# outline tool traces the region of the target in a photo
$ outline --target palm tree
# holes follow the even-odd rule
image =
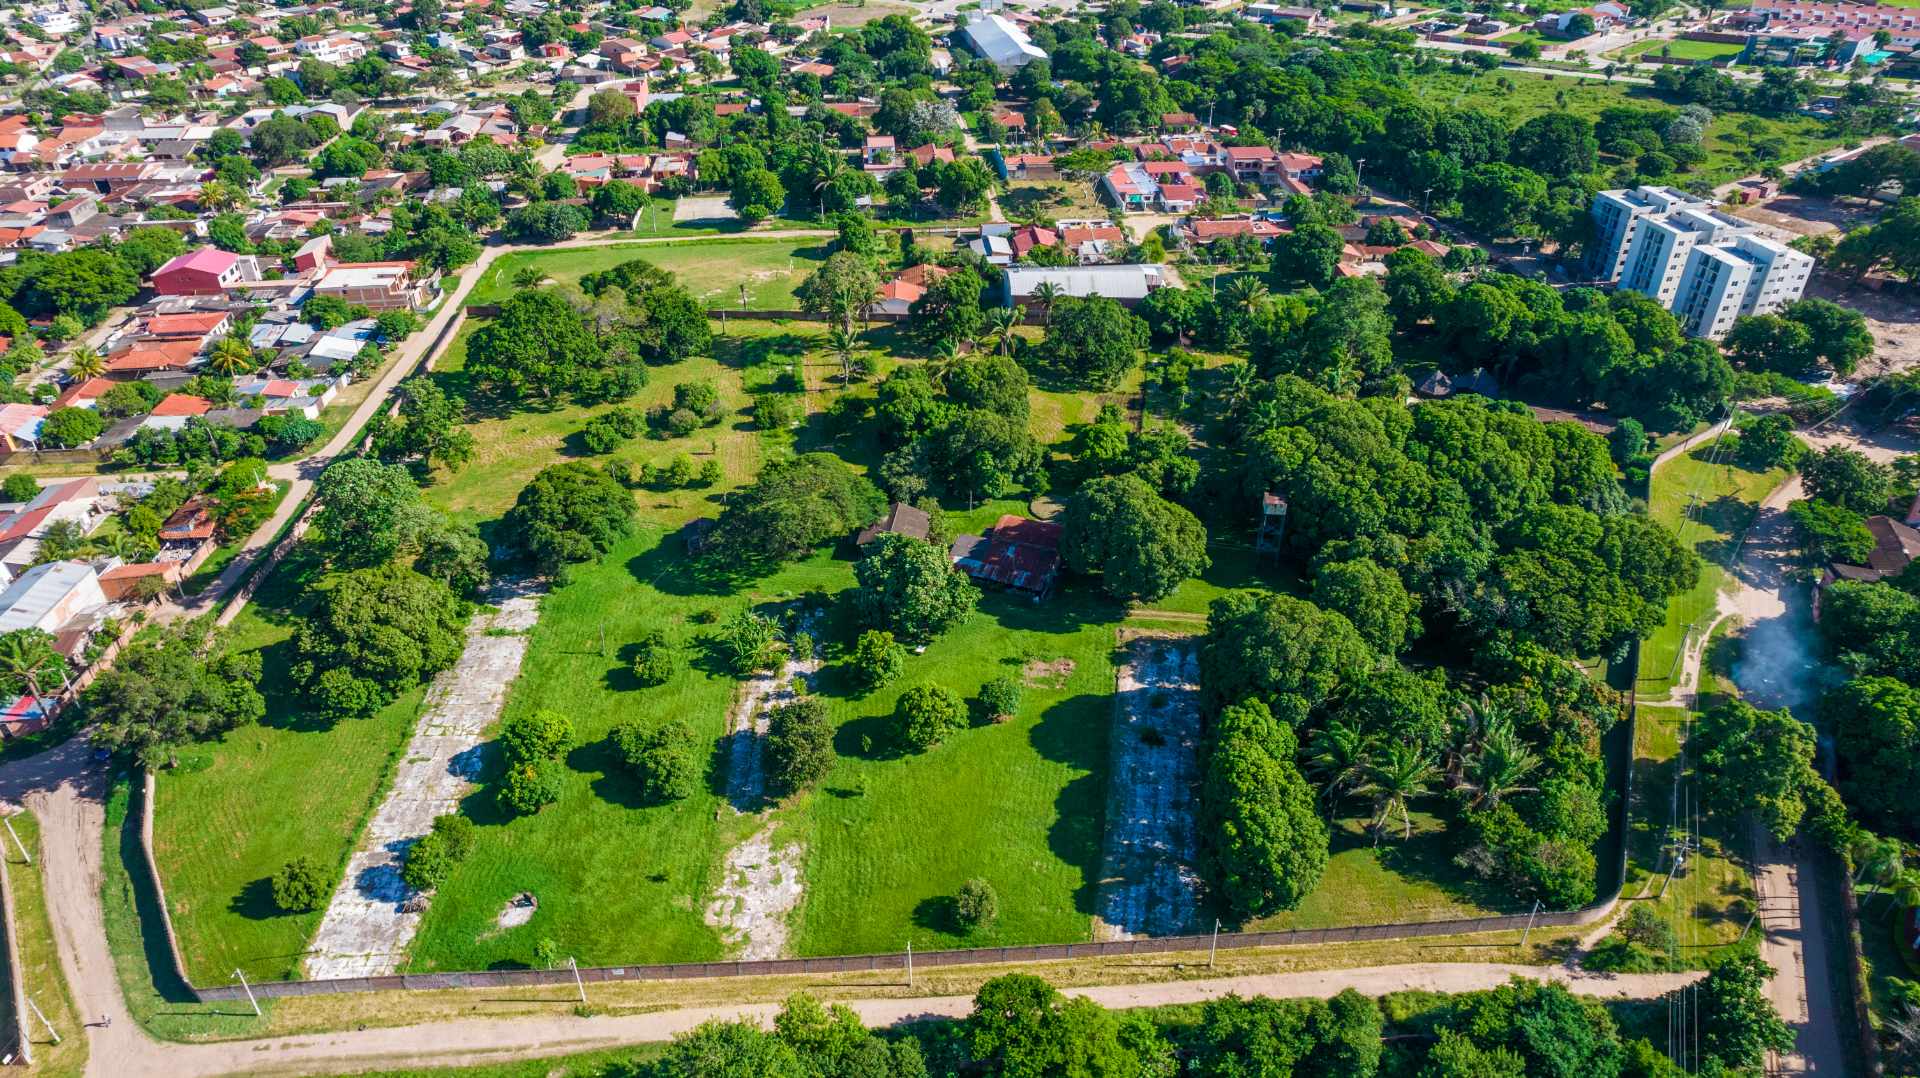
[[[1250,319],[1255,309],[1270,293],[1266,285],[1253,276],[1243,275],[1235,277],[1228,281],[1225,291],[1228,305],[1239,312],[1243,318]]]
[[[1521,784],[1539,765],[1539,759],[1514,729],[1511,720],[1504,714],[1496,713],[1481,734],[1477,748],[1466,760],[1466,786],[1474,792],[1473,807],[1496,808],[1503,797],[1537,788]]]
[[[1063,290],[1056,284],[1050,281],[1045,281],[1034,288],[1031,299],[1043,305],[1045,313],[1044,324],[1050,327],[1052,314],[1056,303],[1063,295]]]
[[[251,349],[244,341],[228,336],[220,339],[215,345],[209,357],[209,366],[216,372],[230,377],[251,372],[258,369],[258,362]]]
[[[72,559],[86,553],[92,548],[82,526],[77,520],[58,520],[48,525],[40,541],[35,558],[36,564]]]
[[[40,715],[49,715],[41,690],[42,678],[57,675],[64,683],[67,679],[67,662],[54,648],[54,638],[49,634],[39,629],[20,629],[0,635],[0,684],[4,684],[10,692],[17,693],[23,688],[32,698]]]
[[[525,290],[536,288],[546,279],[546,275],[539,269],[529,266],[515,271],[512,277],[512,282],[516,289]]]
[[[1411,836],[1409,801],[1431,792],[1432,783],[1438,772],[1430,755],[1418,746],[1403,742],[1394,742],[1388,746],[1368,768],[1366,781],[1355,791],[1373,798],[1375,815],[1372,824],[1376,845],[1391,818],[1397,814],[1403,823],[1403,839]]]
[[[943,339],[936,345],[928,365],[929,377],[936,386],[943,386],[948,376],[961,363],[961,352],[958,344],[953,339]]]
[[[843,328],[835,327],[829,331],[827,338],[828,347],[840,362],[842,367],[843,388],[849,384],[853,366],[853,358],[857,345],[857,339],[854,334]]]
[[[1017,338],[1016,330],[1024,321],[1026,309],[1023,305],[1010,308],[1005,307],[993,308],[986,312],[987,339],[994,342],[998,351],[1003,355],[1010,355],[1014,342]]]
[[[1310,757],[1307,769],[1317,775],[1322,785],[1322,795],[1331,806],[1339,797],[1363,784],[1369,773],[1376,750],[1373,739],[1364,735],[1355,727],[1336,721],[1314,734],[1309,746]]]
[[[102,376],[105,372],[105,360],[98,351],[83,345],[74,347],[69,358],[69,373],[79,382]]]

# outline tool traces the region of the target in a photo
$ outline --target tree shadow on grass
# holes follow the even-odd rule
[[[1059,860],[1079,868],[1082,882],[1074,890],[1075,910],[1092,915],[1096,909],[1109,778],[1109,731],[1112,703],[1111,697],[1082,693],[1049,706],[1029,733],[1030,743],[1043,758],[1063,763],[1081,773],[1070,779],[1055,798],[1055,818],[1048,831],[1048,847]]]
[[[980,614],[992,618],[1006,629],[1048,634],[1066,634],[1075,632],[1089,625],[1118,623],[1125,618],[1125,609],[1122,604],[1101,594],[1090,584],[1083,582],[1069,582],[1058,587],[1048,597],[1035,601],[1028,593],[1011,590],[988,591],[983,594],[978,609]]]
[[[144,793],[140,783],[132,782],[125,818],[121,822],[117,853],[128,876],[139,941],[149,978],[157,994],[169,1004],[192,1004],[198,1001],[175,962],[167,942],[158,888],[150,873],[140,838],[140,823]],[[270,976],[283,976],[286,970],[271,970]]]
[[[1388,872],[1430,885],[1455,901],[1496,912],[1511,912],[1516,901],[1510,889],[1455,864],[1452,857],[1460,850],[1461,832],[1442,827],[1416,831],[1410,838],[1401,838],[1399,831],[1389,831],[1377,844],[1364,827],[1353,827],[1350,820],[1336,822],[1330,834],[1330,854],[1334,856],[1353,850],[1370,851],[1380,867]]]
[[[229,905],[229,911],[252,920],[267,920],[292,915],[279,907],[272,894],[272,882],[270,877],[262,877],[247,884],[234,896]]]
[[[957,903],[952,895],[935,895],[922,900],[913,909],[912,920],[916,927],[950,936],[959,936],[964,931],[958,920]]]
[[[907,746],[902,742],[892,723],[892,715],[862,716],[841,724],[834,732],[834,751],[839,756],[875,761],[902,759],[909,754]]]
[[[566,767],[577,772],[598,775],[589,783],[593,793],[604,802],[623,808],[636,809],[650,807],[654,804],[643,796],[640,785],[631,774],[609,736],[571,749],[565,760]]]
[[[776,334],[733,337],[715,336],[713,357],[724,366],[742,369],[761,366],[778,357],[799,357],[820,346],[823,339],[821,335],[790,331],[784,331]]]

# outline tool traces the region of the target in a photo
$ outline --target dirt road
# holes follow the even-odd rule
[[[304,459],[271,465],[269,477],[288,482],[290,488],[275,513],[257,528],[216,580],[197,595],[182,603],[162,605],[156,615],[163,620],[197,616],[222,606],[258,559],[266,554],[288,523],[307,510],[315,479],[333,459],[357,444],[372,417],[389,406],[394,389],[442,348],[441,334],[459,311],[466,297],[499,257],[520,251],[599,246],[719,241],[739,239],[741,234],[727,233],[708,236],[636,238],[603,233],[551,245],[529,246],[505,244],[485,247],[476,263],[463,269],[457,287],[449,293],[432,319],[400,346],[399,356],[341,429],[321,449]],[[748,233],[752,239],[831,237],[837,234],[829,229],[788,229]],[[245,605],[245,597],[238,597],[222,611],[224,624]]]
[[[1734,613],[1742,620],[1741,653],[1733,672],[1743,697],[1762,708],[1786,707],[1810,722],[1827,675],[1814,650],[1817,645],[1811,614],[1812,590],[1800,569],[1799,540],[1786,508],[1804,495],[1801,481],[1795,476],[1764,499],[1735,568]],[[1785,850],[1756,830],[1753,874],[1760,907],[1763,958],[1777,969],[1768,994],[1797,1036],[1796,1049],[1769,1062],[1769,1075],[1842,1075],[1846,1069],[1840,1029],[1852,1027],[1847,1001],[1833,990],[1817,860],[1808,852]],[[1861,431],[1842,422],[1804,436],[1817,448],[1844,444],[1882,462],[1917,449],[1912,439],[1890,431]]]

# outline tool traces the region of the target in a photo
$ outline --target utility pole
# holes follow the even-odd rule
[[[1217,942],[1220,926],[1220,920],[1216,918],[1213,928],[1209,952],[1209,959],[1208,968],[1213,969],[1215,965],[1215,959],[1217,951]]]
[[[906,959],[907,985],[910,989],[913,985],[913,975],[912,952],[911,940],[909,939],[906,945]]]
[[[15,844],[19,849],[25,862],[29,867],[33,864],[31,856],[20,839],[11,822],[11,816],[0,817],[0,821],[4,821],[7,831],[12,837]]]
[[[23,993],[23,997],[32,1011],[52,1038],[53,1042],[56,1046],[61,1043],[61,1039],[57,1032],[31,998]],[[27,1061],[31,1063],[30,1056]]]
[[[241,969],[236,969],[233,975],[241,984],[257,1017],[261,1017],[261,1011],[257,1001]]]
[[[1522,949],[1526,946],[1533,924],[1542,903],[1537,899],[1530,914],[1527,927],[1523,933],[1523,938],[1521,942]]]
[[[577,962],[574,957],[569,956],[568,962],[575,980],[580,1003],[584,1005],[587,1001],[583,983],[578,969]]]

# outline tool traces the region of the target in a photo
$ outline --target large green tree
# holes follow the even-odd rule
[[[1061,301],[1050,308],[1050,319],[1039,352],[1048,369],[1066,383],[1083,388],[1104,391],[1113,389],[1138,364],[1140,351],[1147,343],[1149,334],[1144,322],[1113,300],[1098,295],[1082,299]]]
[[[295,632],[292,677],[305,688],[317,711],[331,719],[368,717],[407,690],[455,663],[463,649],[467,605],[444,584],[395,563],[333,575],[323,583],[315,607]]]
[[[859,587],[854,599],[865,623],[891,631],[898,639],[910,643],[926,643],[964,621],[975,609],[979,592],[967,577],[952,566],[944,550],[922,539],[899,535],[882,535],[854,567]]]
[[[1292,730],[1273,716],[1264,703],[1254,700],[1227,708],[1216,721],[1202,788],[1205,836],[1213,869],[1213,884],[1236,915],[1250,918],[1296,907],[1317,885],[1329,859],[1327,827],[1319,814],[1314,791],[1295,765],[1298,743]]]
[[[468,343],[466,371],[476,386],[509,398],[550,399],[566,395],[582,384],[586,375],[604,364],[602,346],[583,318],[555,291],[537,289],[515,293],[502,305],[498,316],[473,333]]]
[[[1134,475],[1100,477],[1086,484],[1070,498],[1063,520],[1062,557],[1075,572],[1100,575],[1103,589],[1117,598],[1150,602],[1170,594],[1181,582],[1206,570],[1211,562],[1206,552],[1206,531],[1192,512],[1162,498],[1154,488]]]
[[[827,542],[840,540],[878,517],[886,504],[877,488],[836,456],[826,453],[811,453],[767,464],[752,484],[733,495],[713,532],[714,548],[733,564],[753,564],[796,557]]]
[[[140,766],[151,769],[169,765],[180,748],[192,742],[214,738],[233,728],[258,722],[265,713],[265,702],[257,687],[263,665],[258,651],[227,652],[209,624],[198,621],[181,625],[144,628],[84,692],[81,705],[94,727],[91,740],[98,746],[129,755]]]
[[[544,573],[561,574],[567,565],[598,559],[631,531],[634,514],[633,494],[606,472],[583,461],[570,461],[544,468],[521,492],[507,518],[509,529]]]

